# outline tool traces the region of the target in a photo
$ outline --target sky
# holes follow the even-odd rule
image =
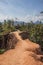
[[[12,19],[16,19],[24,21],[27,21],[25,22],[32,20],[34,21],[39,19],[43,19],[43,16],[39,16],[41,11],[43,11],[43,0],[0,0],[0,20],[9,19],[7,18]]]

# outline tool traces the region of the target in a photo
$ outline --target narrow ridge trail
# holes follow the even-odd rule
[[[21,36],[19,35],[20,31],[17,31],[12,33],[17,37],[18,41],[15,47],[15,49],[12,49],[5,52],[4,54],[0,55],[0,65],[43,65],[43,62],[40,61],[40,55],[41,57],[40,53],[39,55],[36,53],[40,51],[40,46],[37,44],[35,44],[27,39],[28,40],[22,40]]]

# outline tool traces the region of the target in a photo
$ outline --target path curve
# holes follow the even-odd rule
[[[8,51],[1,55],[0,56],[0,65],[43,65],[43,61],[42,63],[40,60],[41,55],[36,54],[35,50],[36,52],[38,48],[38,52],[40,50],[40,46],[37,44],[32,43],[32,42],[27,39],[28,40],[22,40],[21,36],[19,35],[20,31],[16,31],[18,32],[13,32],[15,36],[16,36],[19,41],[18,41],[16,46],[15,49],[8,50]]]

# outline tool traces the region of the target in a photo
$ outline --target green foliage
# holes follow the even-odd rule
[[[29,35],[28,36],[31,41],[39,44],[43,47],[43,25],[40,20],[39,24],[34,24],[31,20],[31,22],[25,25],[21,25],[21,28],[20,26],[19,30],[24,31],[28,31],[29,33]]]
[[[4,31],[3,30],[2,23],[0,21],[0,32]]]
[[[28,29],[29,30],[29,38],[31,41],[35,42],[41,45],[43,47],[43,24],[34,24],[34,25],[32,24],[30,30]],[[32,25],[33,25],[33,26]]]
[[[25,24],[24,26],[20,26],[19,30],[22,31],[23,31],[27,30],[27,26]]]
[[[15,30],[14,21],[12,20],[3,20],[5,21],[1,23],[0,21],[0,35],[2,35],[6,34]]]
[[[1,23],[0,21],[0,36],[8,33],[19,29],[21,31],[28,31],[29,32],[29,36],[28,34],[30,40],[39,44],[43,47],[43,23],[42,25],[41,20],[39,24],[35,24],[31,21],[32,22],[28,23],[25,25],[23,21],[23,24],[15,26],[14,25],[14,20],[4,20],[4,23]]]
[[[0,49],[0,54],[3,54],[5,51],[5,49]]]

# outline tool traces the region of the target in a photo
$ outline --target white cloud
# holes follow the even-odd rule
[[[26,22],[34,21],[32,22],[34,22],[38,20],[41,21],[43,21],[43,16],[39,14],[38,16],[36,15],[28,15],[25,17],[20,19]]]
[[[9,19],[14,19],[14,17],[1,14],[0,15],[0,21],[3,21]]]
[[[13,19],[19,21],[23,21],[28,22],[33,21],[34,22],[38,20],[41,21],[39,20],[43,21],[43,16],[41,15],[28,15],[25,17],[19,17],[15,18],[17,17],[14,18],[13,16],[9,16],[1,14],[0,15],[0,20],[3,21],[5,19]]]

